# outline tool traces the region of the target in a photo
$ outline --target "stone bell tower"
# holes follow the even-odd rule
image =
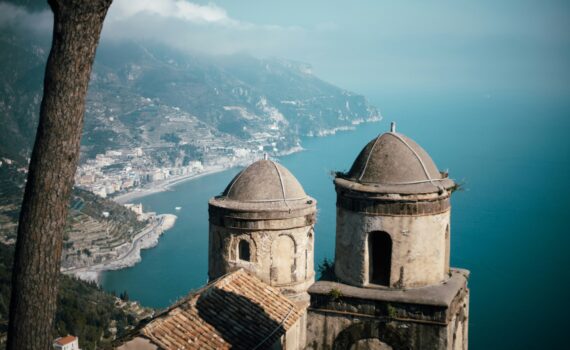
[[[307,195],[295,177],[283,166],[266,158],[253,163],[238,174],[229,184],[223,194],[209,200],[209,278],[212,280],[238,268],[243,268],[254,274],[264,282],[281,290],[283,294],[304,307],[308,305],[309,297],[306,290],[314,283],[314,226],[316,218],[316,201]]]
[[[396,288],[420,287],[440,283],[449,278],[450,218],[450,196],[455,184],[446,174],[440,173],[430,156],[414,141],[394,130],[379,136],[368,143],[358,156],[347,174],[337,176],[334,182],[337,194],[337,223],[335,273],[339,279],[352,285],[363,286],[375,285]]]
[[[360,152],[347,174],[337,174],[334,183],[337,194],[337,217],[335,263],[336,282],[319,281],[311,289],[311,310],[309,314],[309,343],[317,344],[313,348],[356,349],[374,345],[380,349],[467,349],[467,336],[469,291],[467,287],[468,271],[449,268],[450,246],[450,197],[456,185],[445,173],[440,172],[427,152],[411,139],[397,132],[393,123],[391,130],[371,140]],[[326,329],[330,330],[324,338],[318,334]],[[335,298],[326,297],[334,291]]]

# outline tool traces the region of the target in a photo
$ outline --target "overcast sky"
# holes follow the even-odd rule
[[[219,54],[243,52],[260,57],[276,56],[311,63],[317,75],[342,87],[365,93],[373,91],[420,91],[471,90],[483,93],[499,90],[521,89],[551,93],[568,93],[570,82],[570,1],[485,0],[469,1],[393,1],[365,0],[341,1],[321,0],[287,1],[247,0],[191,1],[181,0],[114,0],[105,24],[103,40],[129,38],[158,40],[185,50]],[[3,9],[0,13],[0,24],[18,18]],[[40,18],[50,18],[33,13],[35,26],[45,25]],[[25,14],[20,14],[20,23],[25,22]]]

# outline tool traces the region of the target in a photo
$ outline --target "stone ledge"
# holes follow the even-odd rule
[[[447,178],[434,180],[434,183],[440,186],[440,188],[430,182],[403,184],[385,184],[363,183],[340,177],[337,176],[334,180],[335,187],[342,187],[352,191],[364,193],[395,194],[413,195],[418,194],[438,193],[441,186],[446,190],[452,189],[455,185],[454,181]]]
[[[342,298],[352,298],[366,300],[392,302],[412,304],[438,306],[449,308],[460,290],[466,287],[470,272],[464,269],[454,268],[450,270],[451,277],[443,283],[426,287],[406,289],[394,289],[370,286],[371,287],[356,287],[339,282],[319,281],[312,285],[307,292],[312,295],[328,295],[332,289],[340,291]]]
[[[308,200],[295,202],[291,201],[287,201],[287,207],[282,201],[277,208],[274,203],[248,203],[233,201],[224,201],[216,198],[210,199],[208,209],[210,221],[215,220],[219,221],[226,217],[235,220],[281,220],[300,217],[315,217],[316,213],[316,201],[308,196]]]

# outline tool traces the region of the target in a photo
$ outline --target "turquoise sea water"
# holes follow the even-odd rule
[[[361,126],[355,131],[324,138],[313,138],[302,140],[307,151],[284,157],[280,161],[295,174],[307,192],[318,200],[318,223],[316,227],[316,263],[334,255],[335,209],[335,194],[330,173],[335,170],[347,170],[362,147],[379,133],[386,131],[390,120],[398,121],[398,131],[414,139],[430,153],[440,169],[448,169],[452,178],[465,183],[465,191],[455,193],[452,203],[451,254],[452,265],[471,270],[470,349],[559,349],[565,329],[565,316],[570,310],[567,300],[570,285],[569,230],[568,225],[570,189],[570,99],[561,97],[542,97],[534,95],[433,95],[420,97],[384,96],[372,97],[372,102],[381,108],[386,121]],[[120,292],[126,289],[130,296],[148,306],[164,307],[207,281],[207,246],[208,234],[207,199],[220,193],[239,169],[233,169],[180,184],[172,190],[140,199],[146,209],[164,213],[173,213],[176,206],[182,206],[176,226],[161,237],[158,247],[142,252],[143,261],[132,268],[104,273],[101,283],[106,290]]]

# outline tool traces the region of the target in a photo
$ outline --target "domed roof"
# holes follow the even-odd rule
[[[453,181],[442,175],[428,153],[413,140],[393,130],[378,136],[369,142],[362,150],[354,162],[349,172],[340,178],[363,185],[371,191],[389,193],[424,193],[433,192],[443,188],[450,188],[454,185]]]
[[[237,174],[224,191],[222,197],[235,201],[246,202],[279,202],[303,200],[308,198],[302,187],[298,181],[286,168],[279,164],[267,159],[263,159],[255,162]]]

